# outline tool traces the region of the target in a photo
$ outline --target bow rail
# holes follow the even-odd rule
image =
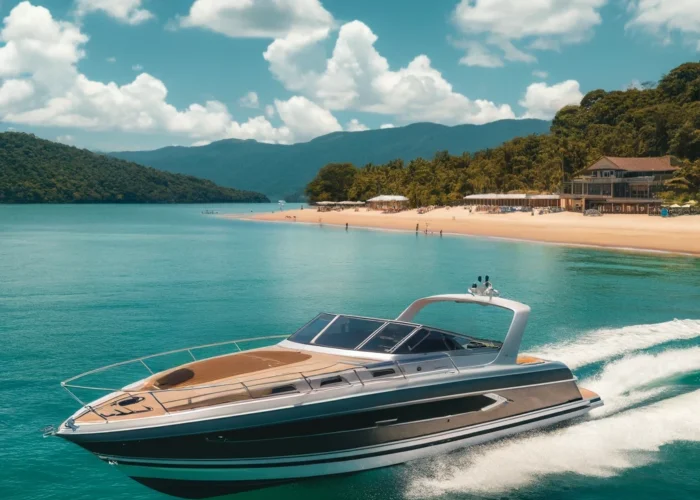
[[[155,371],[148,362],[169,355],[187,353],[193,362],[229,355],[248,350],[241,347],[256,342],[265,342],[268,344],[255,347],[268,347],[289,335],[278,335],[229,341],[173,350],[116,363],[82,373],[61,382],[62,386],[77,403],[86,411],[65,423],[69,427],[88,413],[98,416],[92,421],[105,423],[139,415],[169,414],[179,411],[286,395],[307,393],[383,381],[394,378],[405,378],[459,371],[449,354],[443,353],[426,357],[418,361],[384,361],[369,363],[355,363],[345,360],[302,372],[294,371],[242,381],[221,381],[212,383],[162,389],[138,389],[139,381],[120,387],[99,386],[81,383],[80,379],[130,365],[139,365],[148,372],[148,376],[180,366],[182,362]],[[111,393],[90,404],[86,403],[75,394],[75,390],[99,391]],[[228,345],[236,348],[232,352],[220,353],[202,357],[198,351]]]

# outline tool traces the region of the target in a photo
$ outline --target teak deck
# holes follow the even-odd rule
[[[168,413],[230,403],[255,397],[270,396],[273,386],[299,380],[301,374],[312,376],[355,369],[374,360],[331,355],[321,353],[297,351],[281,347],[271,347],[262,349],[241,352],[193,362],[152,375],[135,388],[119,393],[76,418],[75,423],[102,423],[106,420],[123,420],[164,415]],[[544,361],[532,356],[520,355],[517,360],[518,364],[532,364]],[[598,397],[595,393],[580,388],[583,399]]]

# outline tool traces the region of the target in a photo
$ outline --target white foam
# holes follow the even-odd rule
[[[700,320],[675,320],[658,324],[638,325],[614,329],[602,329],[593,331],[583,335],[574,341],[547,345],[535,350],[534,355],[547,359],[562,361],[573,369],[619,356],[652,347],[672,341],[692,339],[700,337]]]
[[[600,375],[581,382],[581,386],[591,389],[601,395],[605,402],[605,406],[593,411],[592,415],[598,418],[605,415],[616,412],[657,396],[668,390],[663,387],[649,387],[681,375],[700,371],[700,346],[686,349],[671,349],[655,354],[640,354],[626,357],[606,365]]]
[[[681,440],[700,441],[700,390],[623,412],[621,410],[664,394],[676,394],[670,387],[657,387],[680,375],[700,371],[700,346],[687,349],[670,349],[657,354],[642,354],[630,355],[609,364],[595,377],[581,383],[599,393],[607,406],[593,411],[593,418],[563,429],[539,433],[466,450],[460,455],[451,455],[416,466],[408,490],[408,497],[421,498],[457,491],[474,494],[497,493],[529,485],[546,475],[569,473],[600,477],[612,476],[624,470],[642,465],[654,460],[654,454],[662,445]]]
[[[624,470],[650,463],[661,446],[676,441],[700,441],[700,390],[601,420],[593,420],[555,431],[486,446],[457,458],[453,455],[439,459],[432,467],[432,474],[419,473],[407,489],[408,496],[414,498],[437,496],[456,491],[474,494],[498,493],[529,485],[546,475],[568,473],[599,477],[613,476]]]

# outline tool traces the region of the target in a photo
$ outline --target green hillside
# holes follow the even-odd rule
[[[545,133],[549,130],[550,122],[538,120],[505,120],[484,125],[463,125],[451,127],[429,123],[420,123],[398,128],[353,132],[338,132],[317,138],[309,142],[292,145],[276,145],[259,143],[254,141],[226,140],[199,147],[169,147],[153,151],[111,153],[113,156],[168,171],[199,176],[227,186],[233,186],[263,192],[274,198],[302,193],[305,186],[323,165],[332,162],[348,161],[358,165],[381,163],[397,158],[407,161],[420,157],[431,157],[437,150],[448,150],[455,154],[497,146],[514,137],[538,133]]]
[[[0,134],[0,203],[193,203],[216,202],[265,202],[269,201],[263,194],[221,187],[208,180],[160,171],[125,161],[38,138],[31,134],[8,132]]]
[[[684,166],[668,184],[667,198],[681,200],[700,196],[700,63],[687,63],[673,70],[656,85],[643,89],[610,92],[595,90],[586,95],[579,106],[564,107],[555,117],[549,134],[515,138],[496,148],[482,150],[474,154],[451,155],[444,151],[405,163],[399,158],[384,164],[358,168],[353,165],[362,165],[346,157],[341,161],[354,164],[327,165],[307,187],[307,193],[312,200],[351,199],[364,200],[381,193],[402,194],[409,197],[414,205],[444,204],[461,200],[465,194],[488,192],[531,191],[557,191],[563,180],[570,179],[602,156],[647,157],[671,154],[684,161]]]

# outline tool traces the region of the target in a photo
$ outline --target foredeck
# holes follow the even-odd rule
[[[240,352],[193,362],[152,375],[137,386],[119,392],[112,398],[88,409],[75,420],[75,424],[88,423],[101,423],[107,420],[123,420],[164,415],[168,413],[230,403],[295,391],[294,382],[325,374],[352,370],[375,361],[368,359],[346,357],[315,352],[304,352],[276,346],[269,348]]]

